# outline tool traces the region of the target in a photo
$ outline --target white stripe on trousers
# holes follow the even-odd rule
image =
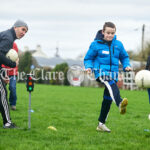
[[[99,76],[100,81],[105,84],[105,85],[108,89],[110,95],[115,104],[116,104],[116,103],[113,93],[111,86],[110,87],[109,82],[104,80],[100,77]]]
[[[4,86],[2,82],[2,79],[0,79],[0,87],[1,97],[1,101],[5,114],[6,119],[8,123],[11,123],[9,111],[9,109],[6,96],[6,92],[3,86]]]

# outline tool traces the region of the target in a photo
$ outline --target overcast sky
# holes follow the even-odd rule
[[[111,21],[115,23],[117,28],[116,36],[118,40],[122,41],[126,50],[132,50],[136,52],[141,46],[141,35],[142,25],[145,24],[146,25],[145,30],[146,32],[145,39],[150,39],[150,0],[12,0],[14,1],[6,0],[0,0],[0,31],[6,30],[12,26],[17,19],[21,19],[25,21],[29,26],[29,30],[23,39],[19,40],[15,40],[19,47],[22,51],[26,45],[31,49],[35,49],[37,44],[41,45],[43,51],[48,57],[54,57],[56,45],[59,45],[59,55],[64,58],[73,58],[75,59],[78,55],[83,54],[88,50],[90,44],[93,40],[95,36],[97,31],[102,28],[103,24],[107,21]]]

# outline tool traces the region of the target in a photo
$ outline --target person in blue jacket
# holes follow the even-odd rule
[[[106,127],[105,123],[109,112],[112,101],[119,107],[120,113],[121,114],[125,114],[126,112],[126,106],[128,105],[128,101],[127,98],[121,98],[119,89],[117,85],[118,78],[119,64],[119,59],[121,63],[122,63],[124,72],[125,71],[131,71],[130,63],[129,61],[129,57],[123,45],[120,41],[116,39],[116,34],[115,36],[116,30],[116,26],[111,22],[107,22],[103,25],[103,29],[99,31],[98,32],[95,39],[91,44],[87,53],[84,59],[84,65],[87,72],[88,73],[94,72],[96,80],[97,81],[105,85],[104,93],[103,96],[103,100],[101,108],[100,115],[98,119],[99,123],[96,129],[98,131],[103,131],[108,132],[112,131],[110,129]]]
[[[150,57],[149,55],[147,59],[146,68],[145,69],[150,71]],[[147,89],[148,93],[149,99],[149,105],[150,103],[150,88]]]

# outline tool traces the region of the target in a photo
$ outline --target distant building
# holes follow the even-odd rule
[[[25,47],[25,51],[30,51],[37,62],[39,66],[44,67],[49,67],[53,68],[58,64],[65,63],[65,62],[70,66],[75,64],[78,65],[83,66],[83,61],[79,60],[69,59],[64,59],[59,56],[58,51],[58,47],[56,47],[56,53],[54,57],[49,58],[42,50],[41,46],[39,45],[38,44],[35,50],[29,50],[29,48],[27,47]]]
[[[48,57],[42,50],[40,45],[37,45],[36,49],[32,54],[33,57],[37,57],[48,58]]]

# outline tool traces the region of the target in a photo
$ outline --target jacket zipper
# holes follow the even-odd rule
[[[110,73],[111,71],[111,62],[112,64],[111,59],[111,49],[110,48],[111,46],[109,44],[109,48],[110,58]]]
[[[113,55],[114,53],[114,45],[113,47]]]

